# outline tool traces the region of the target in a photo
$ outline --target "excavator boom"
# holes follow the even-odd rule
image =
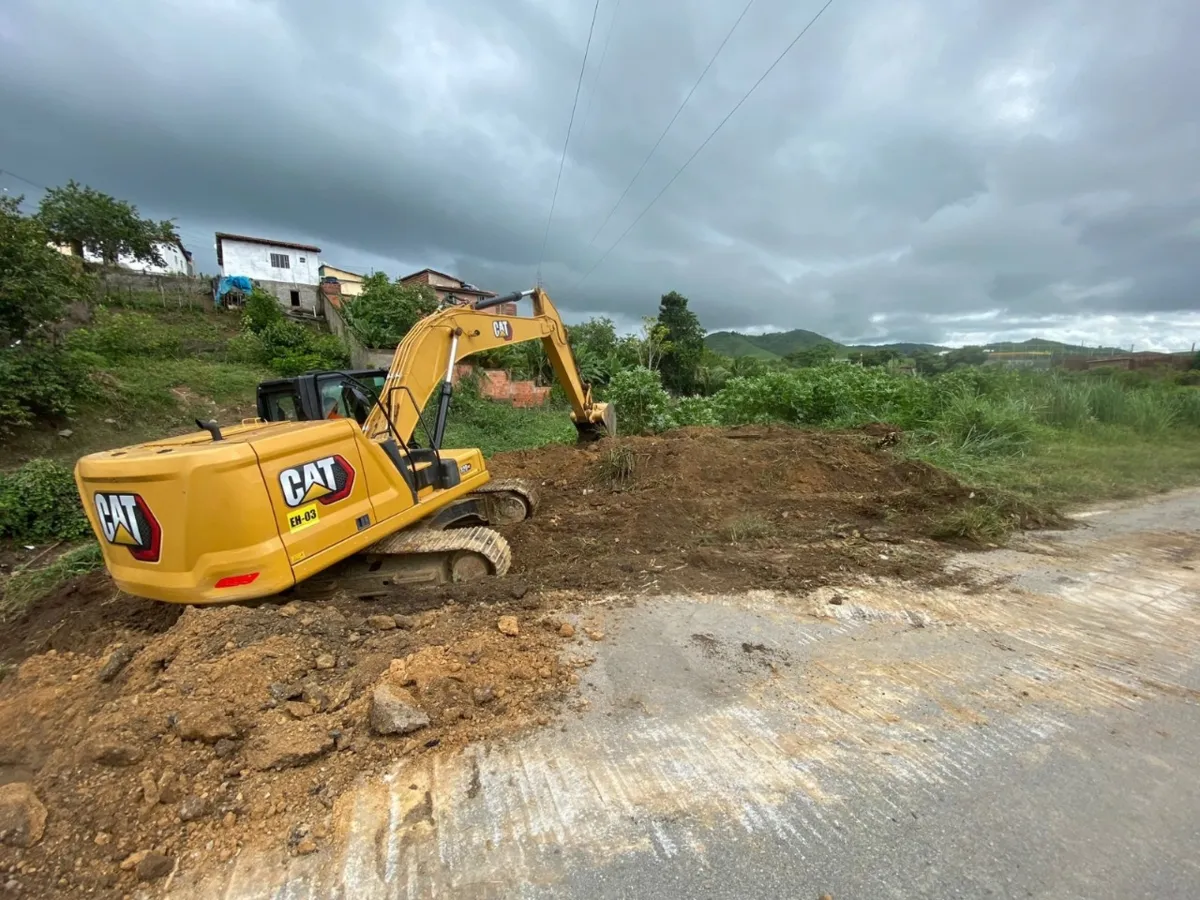
[[[441,382],[443,398],[438,417],[439,426],[445,421],[446,407],[452,388],[454,364],[478,352],[539,339],[571,406],[571,416],[584,440],[615,432],[615,414],[610,405],[594,401],[589,387],[582,382],[567,339],[566,328],[547,293],[540,288],[482,301],[472,306],[447,307],[416,324],[397,348],[381,394],[382,405],[374,408],[362,427],[370,438],[381,441],[391,430],[398,442],[409,443],[426,403]],[[487,310],[528,296],[533,300],[533,316],[497,316]],[[441,427],[433,442],[440,446]]]

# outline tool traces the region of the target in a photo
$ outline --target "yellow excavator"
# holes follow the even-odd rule
[[[453,389],[454,363],[477,352],[541,339],[557,379],[564,387],[581,441],[616,432],[613,406],[594,401],[575,364],[561,317],[540,287],[463,306],[447,306],[417,323],[398,347],[377,391],[350,373],[319,373],[359,414],[332,418],[304,414],[264,416],[263,392],[259,398],[260,417],[229,427],[198,421],[199,432],[84,456],[76,465],[75,477],[81,500],[115,583],[128,593],[166,602],[199,604],[241,601],[277,594],[301,584],[343,587],[360,596],[385,592],[396,585],[450,583],[506,573],[512,556],[506,540],[489,526],[518,523],[534,511],[536,491],[516,480],[492,481],[481,450],[442,448]],[[496,315],[489,309],[528,297],[532,298],[532,316]],[[422,413],[441,382],[432,424]],[[413,438],[417,425],[429,425],[423,447]]]

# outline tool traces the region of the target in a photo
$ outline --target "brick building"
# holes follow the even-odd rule
[[[473,303],[478,300],[496,297],[497,293],[478,288],[455,277],[432,269],[427,268],[400,278],[401,283],[430,285],[441,301],[462,305]],[[507,303],[488,310],[498,315],[517,315],[517,304]]]

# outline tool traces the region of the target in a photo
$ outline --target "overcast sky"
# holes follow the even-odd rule
[[[691,101],[596,241],[593,236],[741,11],[747,0],[601,0],[542,271],[545,284],[570,321],[603,313],[630,327],[669,289],[687,294],[706,328],[756,331],[805,327],[847,341],[921,340],[958,343],[1038,335],[1091,343],[1185,348],[1200,337],[1200,6],[1195,0],[837,0],[599,267],[583,278],[825,0],[755,0]],[[431,265],[501,292],[531,286],[536,276],[549,208],[594,5],[586,0],[105,0],[6,0],[0,8],[0,168],[51,186],[72,177],[133,202],[153,217],[173,217],[203,271],[216,271],[211,232],[223,230],[317,243],[333,265],[401,274]],[[35,198],[40,192],[5,174],[0,187]]]

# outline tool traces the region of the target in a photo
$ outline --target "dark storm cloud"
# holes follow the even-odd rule
[[[594,242],[592,236],[744,5],[743,0],[602,1],[543,269],[548,287],[570,315],[608,314],[631,326],[670,288],[688,294],[708,328],[806,327],[846,339],[971,340],[1036,333],[1099,342],[1187,345],[1200,327],[1194,290],[1200,270],[1200,69],[1190,41],[1200,28],[1200,5],[1183,0],[1131,7],[1122,0],[1047,3],[1028,0],[838,0],[593,275],[582,278],[820,5],[757,0],[623,204]],[[530,285],[534,276],[592,7],[573,0],[409,2],[287,0],[119,0],[101,5],[55,0],[10,0],[0,11],[0,166],[46,184],[76,178],[133,200],[154,216],[175,216],[205,269],[214,269],[210,233],[225,229],[319,242],[332,263],[397,271],[434,265],[503,291]]]

